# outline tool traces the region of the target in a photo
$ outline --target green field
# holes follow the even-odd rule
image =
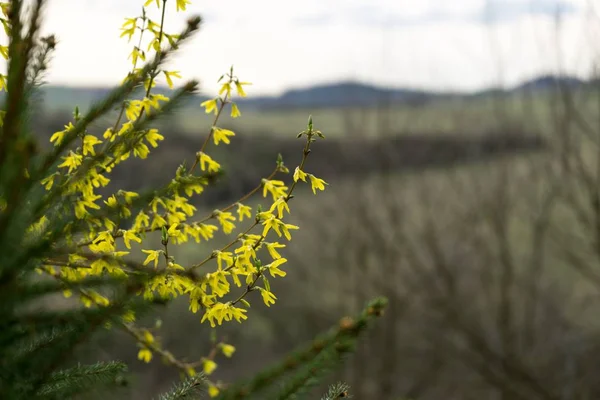
[[[385,106],[366,108],[342,108],[268,109],[262,110],[247,106],[241,106],[242,118],[231,119],[226,112],[219,122],[237,132],[280,137],[291,137],[305,126],[308,115],[312,115],[318,128],[331,137],[375,137],[405,133],[420,134],[478,134],[518,129],[543,133],[552,127],[563,99],[559,92],[539,91],[534,93],[513,93],[501,98],[494,95],[471,97],[442,98],[423,105],[392,104]],[[70,113],[75,104],[86,110],[100,96],[93,91],[77,90],[52,87],[45,94],[43,108],[47,113]],[[180,110],[162,125],[168,128],[173,126],[180,127],[188,136],[204,135],[213,121],[213,116],[205,114],[198,100]],[[584,115],[593,115],[597,107],[598,96],[591,88],[570,92],[575,110]]]
[[[407,382],[419,381],[429,370],[422,360],[441,361],[440,379],[431,384],[432,395],[419,398],[436,400],[457,389],[463,398],[489,398],[494,386],[481,381],[477,371],[456,364],[455,346],[477,354],[479,348],[469,342],[471,335],[498,349],[499,335],[509,324],[516,343],[512,355],[527,373],[554,393],[560,392],[562,381],[536,375],[538,371],[562,371],[566,360],[548,358],[561,350],[584,368],[585,356],[571,355],[562,342],[563,331],[583,342],[597,333],[599,304],[595,300],[599,287],[595,280],[600,262],[594,223],[600,220],[591,183],[598,182],[598,95],[580,90],[571,100],[557,93],[539,93],[532,97],[514,95],[503,99],[488,97],[437,101],[423,106],[392,105],[386,108],[343,109],[261,110],[243,109],[241,119],[223,118],[222,126],[232,128],[239,137],[247,135],[267,141],[271,138],[290,138],[292,148],[301,152],[302,143],[293,141],[297,132],[303,129],[310,113],[316,126],[332,141],[352,143],[355,138],[379,139],[401,134],[471,136],[491,134],[532,134],[542,136],[548,145],[545,151],[504,155],[471,163],[411,171],[390,170],[326,177],[330,186],[316,197],[307,187],[300,187],[290,205],[289,222],[301,226],[285,251],[287,277],[270,283],[279,302],[269,309],[257,302],[242,333],[233,325],[218,330],[245,351],[231,366],[229,379],[266,364],[345,315],[355,312],[367,298],[383,294],[390,298],[390,310],[380,328],[365,339],[364,347],[342,375],[363,398],[387,398],[379,383],[404,377]],[[153,172],[172,173],[164,167],[167,156],[180,161],[195,151],[191,143],[200,145],[213,120],[198,106],[184,109],[161,124],[166,140],[160,145],[168,150],[150,161],[144,176],[148,181]],[[186,302],[177,302],[159,313],[164,323],[163,338],[177,354],[203,355],[208,344],[197,339],[206,333],[198,315],[190,315]],[[134,368],[137,380],[127,398],[148,398],[163,383],[155,380],[168,370],[154,363],[149,369]],[[221,237],[209,243],[189,243],[172,254],[182,266],[196,263],[230,238]],[[243,167],[249,163],[261,173],[269,173],[276,152],[267,160],[252,159],[253,146],[244,154],[223,146],[221,155]],[[136,359],[130,342],[120,336],[110,337],[96,347],[112,358]],[[324,153],[325,143],[316,142],[306,166],[308,171],[323,156],[332,164],[349,156],[343,152]],[[467,333],[440,316],[452,315],[444,306],[454,306],[471,330]],[[215,209],[198,197],[199,219]],[[373,151],[368,160],[374,164],[382,162],[383,154]],[[259,196],[247,201],[248,205],[269,204]],[[483,361],[501,370],[506,366],[493,359]],[[177,141],[177,132],[193,137],[194,141]],[[138,181],[140,174],[129,173],[123,179]],[[144,257],[134,244],[131,257]],[[529,334],[534,338],[526,345],[518,341]],[[538,317],[529,319],[528,308],[535,308]],[[159,245],[157,234],[147,245]],[[408,383],[396,392],[405,393]],[[395,367],[381,370],[382,365]]]

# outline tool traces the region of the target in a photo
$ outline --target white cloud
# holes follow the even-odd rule
[[[500,18],[492,25],[481,24],[481,17],[487,2],[482,0],[306,0],[301,2],[273,0],[240,0],[204,1],[192,0],[194,4],[184,13],[175,14],[174,5],[169,6],[166,19],[169,33],[180,29],[188,15],[199,13],[206,16],[202,30],[172,61],[186,78],[200,78],[205,91],[215,91],[217,77],[233,63],[242,79],[254,82],[251,93],[275,93],[287,88],[343,79],[354,79],[386,85],[435,88],[476,89],[496,82],[500,68],[505,83],[512,84],[532,75],[551,71],[556,67],[555,38],[552,11],[556,5],[572,6],[572,12],[564,14],[559,41],[563,45],[562,60],[568,71],[583,74],[588,70],[596,52],[590,31],[600,26],[600,20],[589,19],[588,2],[599,10],[600,0],[493,0]],[[49,76],[49,82],[76,85],[117,84],[130,67],[127,57],[133,44],[119,38],[119,29],[124,17],[139,15],[143,0],[49,0],[44,31],[56,33],[60,40]],[[150,16],[157,21],[160,17],[155,9]]]

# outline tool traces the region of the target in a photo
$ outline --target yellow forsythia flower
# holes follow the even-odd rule
[[[307,174],[298,167],[296,167],[293,176],[294,181],[297,182],[299,179],[305,182],[306,182],[306,178]]]
[[[174,85],[173,82],[172,77],[181,78],[179,71],[163,71],[163,73],[165,76],[165,78],[170,89],[171,88],[172,89]]]
[[[83,155],[77,154],[72,151],[70,151],[68,156],[66,157],[62,157],[64,161],[64,162],[57,166],[63,168],[69,167],[68,172],[69,173],[70,173],[80,165],[81,165],[83,159]]]
[[[138,353],[138,359],[148,363],[151,361],[152,357],[152,353],[149,349],[144,347]]]
[[[234,346],[227,344],[222,343],[220,346],[222,352],[226,357],[230,358],[236,350]]]
[[[281,258],[281,256],[276,249],[278,248],[282,248],[286,247],[286,245],[275,242],[273,243],[266,243],[266,246],[269,253],[273,260],[276,260]]]
[[[185,11],[188,4],[191,4],[190,0],[176,0],[176,10],[179,11]]]
[[[251,85],[251,83],[247,82],[243,82],[235,81],[236,88],[238,93],[241,97],[246,97],[246,94],[243,88],[243,85]]]
[[[259,288],[264,302],[269,308],[270,306],[270,305],[275,303],[276,297],[273,293],[263,288]]]
[[[288,204],[284,197],[281,197],[275,201],[272,205],[268,212],[272,213],[276,208],[278,212],[278,218],[283,218],[283,211],[286,209],[289,215],[290,211]]]
[[[208,113],[214,112],[216,116],[217,112],[218,114],[217,99],[211,99],[205,101],[201,103],[201,107],[205,107],[205,112]]]
[[[278,198],[287,194],[286,192],[288,188],[285,185],[283,181],[279,180],[269,180],[263,179],[263,197],[266,197],[268,192],[272,195],[274,201],[278,199]]]
[[[55,145],[60,145],[62,142],[66,133],[70,130],[74,128],[73,124],[70,121],[69,124],[64,126],[65,130],[57,132],[52,135],[50,139],[50,142],[54,142],[56,141]]]
[[[251,219],[251,207],[238,203],[237,205],[238,207],[237,212],[239,221],[243,221],[245,215],[246,216]]]
[[[231,89],[231,83],[229,82],[227,82],[223,84],[219,92],[219,95],[222,95],[225,91],[226,93],[226,97],[230,97]]]
[[[212,159],[210,156],[203,152],[201,152],[200,155],[200,164],[202,171],[208,170],[208,172],[218,172],[220,168],[220,164]]]
[[[217,364],[212,360],[204,358],[202,363],[203,367],[203,370],[206,375],[208,375],[212,374],[217,367]]]
[[[145,139],[149,142],[152,147],[156,148],[158,145],[157,141],[161,141],[165,138],[157,131],[159,130],[154,128],[149,130],[145,136]]]
[[[213,130],[213,138],[215,145],[217,145],[221,142],[224,142],[226,144],[230,144],[230,140],[229,137],[231,136],[235,136],[235,133],[233,131],[216,127],[214,127]]]
[[[241,116],[241,113],[236,103],[231,103],[231,116],[232,118],[236,118]]]
[[[148,256],[143,263],[143,265],[146,265],[152,261],[154,261],[154,265],[156,269],[158,263],[158,259],[161,252],[160,250],[143,250],[141,251],[149,255]]]
[[[132,240],[136,242],[141,243],[142,239],[137,236],[133,231],[123,231],[123,237],[125,245],[128,249],[131,249],[131,245],[130,243]]]
[[[280,276],[284,278],[287,274],[286,272],[279,269],[279,267],[283,264],[287,262],[287,258],[279,258],[266,266],[269,270],[270,273],[272,277]]]
[[[147,330],[144,330],[143,337],[144,335],[144,341],[145,339],[146,343],[150,344],[154,343],[155,340],[153,335]]]
[[[210,384],[208,388],[208,392],[210,397],[213,398],[219,395],[220,392],[218,388],[214,385]]]
[[[124,24],[123,24],[121,28],[122,32],[120,36],[121,37],[125,36],[126,34],[128,37],[128,41],[130,41],[132,37],[135,33],[135,30],[137,26],[137,18],[126,18],[126,20]]]
[[[229,212],[223,212],[219,211],[218,213],[217,211],[217,219],[221,225],[225,234],[228,234],[232,232],[235,227],[235,225],[230,221],[235,221],[235,217]]]
[[[328,185],[325,181],[319,178],[318,178],[311,174],[309,174],[309,176],[313,193],[316,194],[316,190],[323,190],[325,189],[324,185]]]

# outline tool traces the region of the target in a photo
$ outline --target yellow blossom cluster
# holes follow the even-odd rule
[[[146,159],[165,137],[157,129],[147,126],[151,117],[164,111],[172,100],[164,95],[151,93],[160,78],[172,89],[176,78],[182,78],[179,71],[162,69],[160,62],[151,69],[138,65],[167,50],[164,46],[176,48],[181,35],[165,32],[164,15],[173,2],[177,12],[186,10],[190,0],[149,0],[144,3],[142,16],[126,19],[121,29],[121,37],[138,40],[129,57],[133,66],[123,83],[139,79],[145,90],[143,98],[126,100],[121,104],[116,121],[100,133],[77,129],[84,118],[76,108],[71,122],[49,138],[60,157],[55,169],[41,178],[40,182],[48,193],[61,195],[59,211],[74,217],[64,227],[61,245],[68,250],[62,259],[47,259],[38,270],[66,283],[80,281],[91,276],[111,276],[127,279],[142,268],[152,272],[152,276],[138,292],[146,299],[188,297],[190,312],[203,314],[199,319],[213,327],[228,321],[242,322],[247,319],[251,292],[259,292],[264,305],[271,306],[278,299],[271,289],[271,279],[287,276],[284,267],[288,260],[279,253],[299,227],[285,221],[293,191],[299,182],[309,183],[313,193],[325,189],[326,182],[305,171],[304,167],[311,143],[323,134],[313,129],[312,118],[306,130],[299,134],[306,136],[302,161],[295,169],[291,183],[274,177],[290,172],[279,158],[273,172],[239,200],[199,217],[193,199],[206,191],[211,175],[221,172],[221,164],[208,154],[210,145],[229,145],[236,133],[220,125],[219,118],[226,109],[234,119],[241,116],[240,108],[233,100],[235,96],[246,97],[245,89],[250,83],[239,80],[232,68],[219,79],[220,88],[218,95],[201,103],[201,107],[214,118],[190,168],[181,166],[168,186],[155,191],[151,195],[122,190],[107,194],[111,172],[127,160],[133,158]],[[135,314],[128,309],[121,317],[123,328],[136,338],[140,349],[137,358],[149,363],[155,353],[193,375],[197,366],[208,376],[217,368],[214,351],[198,363],[181,363],[160,346],[160,341],[147,329],[135,326]],[[175,246],[193,241],[198,243],[211,241],[218,231],[234,236],[227,245],[213,251],[194,265],[180,265]],[[68,297],[77,295],[85,307],[105,307],[111,304],[110,295],[89,289],[76,291],[68,289],[63,293]],[[246,202],[257,193],[273,202],[268,209],[252,209]],[[231,357],[236,348],[220,341],[215,348],[227,357]],[[149,248],[146,239],[153,233],[160,235],[162,248]],[[30,228],[31,232],[43,233],[47,219],[45,215]],[[215,397],[219,392],[219,384],[210,382],[209,393]],[[160,22],[149,18],[155,6],[161,14]],[[86,234],[73,234],[75,227],[84,225]],[[8,59],[7,46],[0,46],[0,55]],[[131,264],[130,256],[145,260],[139,265]],[[8,3],[0,3],[0,9],[6,18]],[[5,76],[0,75],[0,90],[6,89]],[[132,243],[138,243],[142,250],[133,252]],[[5,18],[0,18],[6,31],[10,29]],[[238,230],[239,224],[247,220],[246,226]]]

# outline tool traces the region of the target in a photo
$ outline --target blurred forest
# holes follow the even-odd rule
[[[331,184],[323,195],[315,197],[307,190],[296,195],[305,199],[292,204],[291,222],[302,226],[284,253],[289,260],[288,277],[272,284],[279,301],[272,307],[254,306],[242,331],[235,324],[218,328],[215,335],[238,347],[234,357],[219,364],[215,377],[227,381],[251,374],[333,324],[343,315],[358,312],[368,298],[382,294],[390,300],[387,312],[340,373],[333,378],[348,381],[356,399],[436,399],[569,400],[600,399],[600,319],[600,192],[600,84],[595,80],[575,88],[558,79],[543,89],[526,85],[514,93],[493,92],[467,99],[444,98],[431,102],[407,104],[384,99],[369,107],[304,108],[300,110],[242,109],[243,117],[226,123],[237,132],[231,146],[219,150],[227,174],[199,198],[196,205],[207,212],[231,202],[255,186],[273,170],[278,152],[289,167],[298,164],[302,143],[295,138],[310,112],[327,139],[316,144],[306,168]],[[161,123],[166,139],[144,164],[131,162],[129,170],[116,170],[110,188],[139,189],[168,180],[182,158],[190,160],[210,126],[199,107],[184,110]],[[158,391],[168,388],[177,375],[157,360],[148,365],[136,361],[136,348],[128,337],[107,330],[79,354],[80,361],[121,359],[131,364],[135,376],[114,398],[148,399]],[[161,318],[163,343],[176,354],[198,358],[209,351],[209,325],[199,323],[201,316],[188,313],[186,303],[174,302],[148,319]],[[43,145],[72,118],[68,110],[52,109],[38,115],[34,123]],[[204,257],[211,249],[193,243],[176,256],[184,265]]]

